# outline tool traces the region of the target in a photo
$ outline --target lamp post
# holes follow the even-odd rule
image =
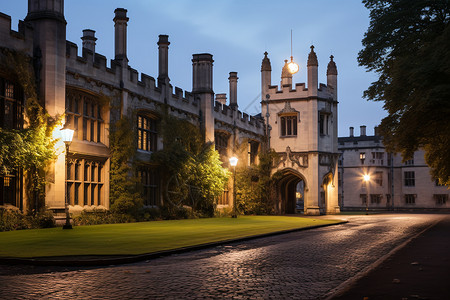
[[[69,149],[70,144],[72,141],[74,130],[64,127],[64,128],[60,130],[61,134],[62,141],[65,143],[66,150],[65,161],[65,165],[67,166],[68,159]],[[65,207],[66,221],[64,227],[63,225],[63,229],[72,229],[72,226],[70,222],[70,218],[67,199],[67,186],[66,182],[67,178],[66,179],[67,175],[66,166],[65,169],[65,177],[64,175],[65,180],[64,184],[65,200]]]
[[[366,215],[368,215],[368,209],[369,193],[369,188],[370,176],[369,174],[365,174],[364,176],[363,174],[363,180],[365,181],[366,185]]]
[[[230,164],[233,168],[233,209],[232,218],[237,218],[236,207],[236,185],[235,187],[236,181],[236,167],[238,160],[238,158],[234,156],[229,159]]]

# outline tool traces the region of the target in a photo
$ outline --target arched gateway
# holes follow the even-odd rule
[[[292,85],[292,75],[289,71],[287,59],[282,70],[280,86],[271,84],[271,64],[266,52],[262,62],[261,71],[262,93],[262,115],[265,119],[269,147],[275,150],[277,157],[273,163],[272,175],[277,174],[277,189],[276,212],[284,214],[302,212],[309,215],[328,214],[336,213],[340,211],[338,204],[338,193],[337,164],[339,155],[337,147],[337,68],[332,55],[327,68],[327,84],[318,84],[318,63],[316,54],[312,45],[307,64],[307,88],[303,82]]]

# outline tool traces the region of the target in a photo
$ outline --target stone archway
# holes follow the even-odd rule
[[[334,189],[333,182],[333,175],[332,173],[328,173],[323,177],[322,186],[321,184],[319,204],[321,214],[326,214],[328,210],[330,200],[332,196],[330,195],[332,192],[333,187]]]
[[[302,175],[296,171],[292,169],[286,169],[282,171],[279,181],[277,185],[277,196],[278,194],[277,209],[278,213],[283,214],[287,214],[304,213],[304,205],[305,195],[307,188],[306,181]]]

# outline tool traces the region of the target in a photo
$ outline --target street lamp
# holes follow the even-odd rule
[[[368,215],[368,209],[369,193],[369,187],[368,187],[370,179],[370,175],[368,174],[364,174],[363,177],[364,182],[365,180],[366,188],[366,215]]]
[[[236,167],[238,160],[238,158],[234,156],[229,159],[230,164],[233,168],[233,209],[232,218],[237,218],[236,207],[236,185],[235,187],[236,181]]]
[[[69,147],[73,137],[74,130],[64,127],[64,128],[60,130],[61,134],[61,138],[63,142],[64,142],[66,147],[65,162],[66,167],[67,169],[68,161]],[[63,225],[63,229],[72,229],[72,226],[70,222],[70,218],[67,200],[67,186],[66,182],[67,178],[67,172],[65,169],[65,180],[64,184],[65,188],[64,190],[65,194],[65,206],[66,222],[64,226]]]

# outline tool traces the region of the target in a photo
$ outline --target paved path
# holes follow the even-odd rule
[[[281,235],[176,255],[134,264],[96,268],[27,267],[21,266],[0,266],[0,299],[215,299],[219,298],[236,299],[318,299],[326,297],[332,291],[354,276],[371,268],[378,259],[440,219],[448,216],[434,215],[395,215],[384,215],[353,216],[348,218],[350,222],[346,224]]]

